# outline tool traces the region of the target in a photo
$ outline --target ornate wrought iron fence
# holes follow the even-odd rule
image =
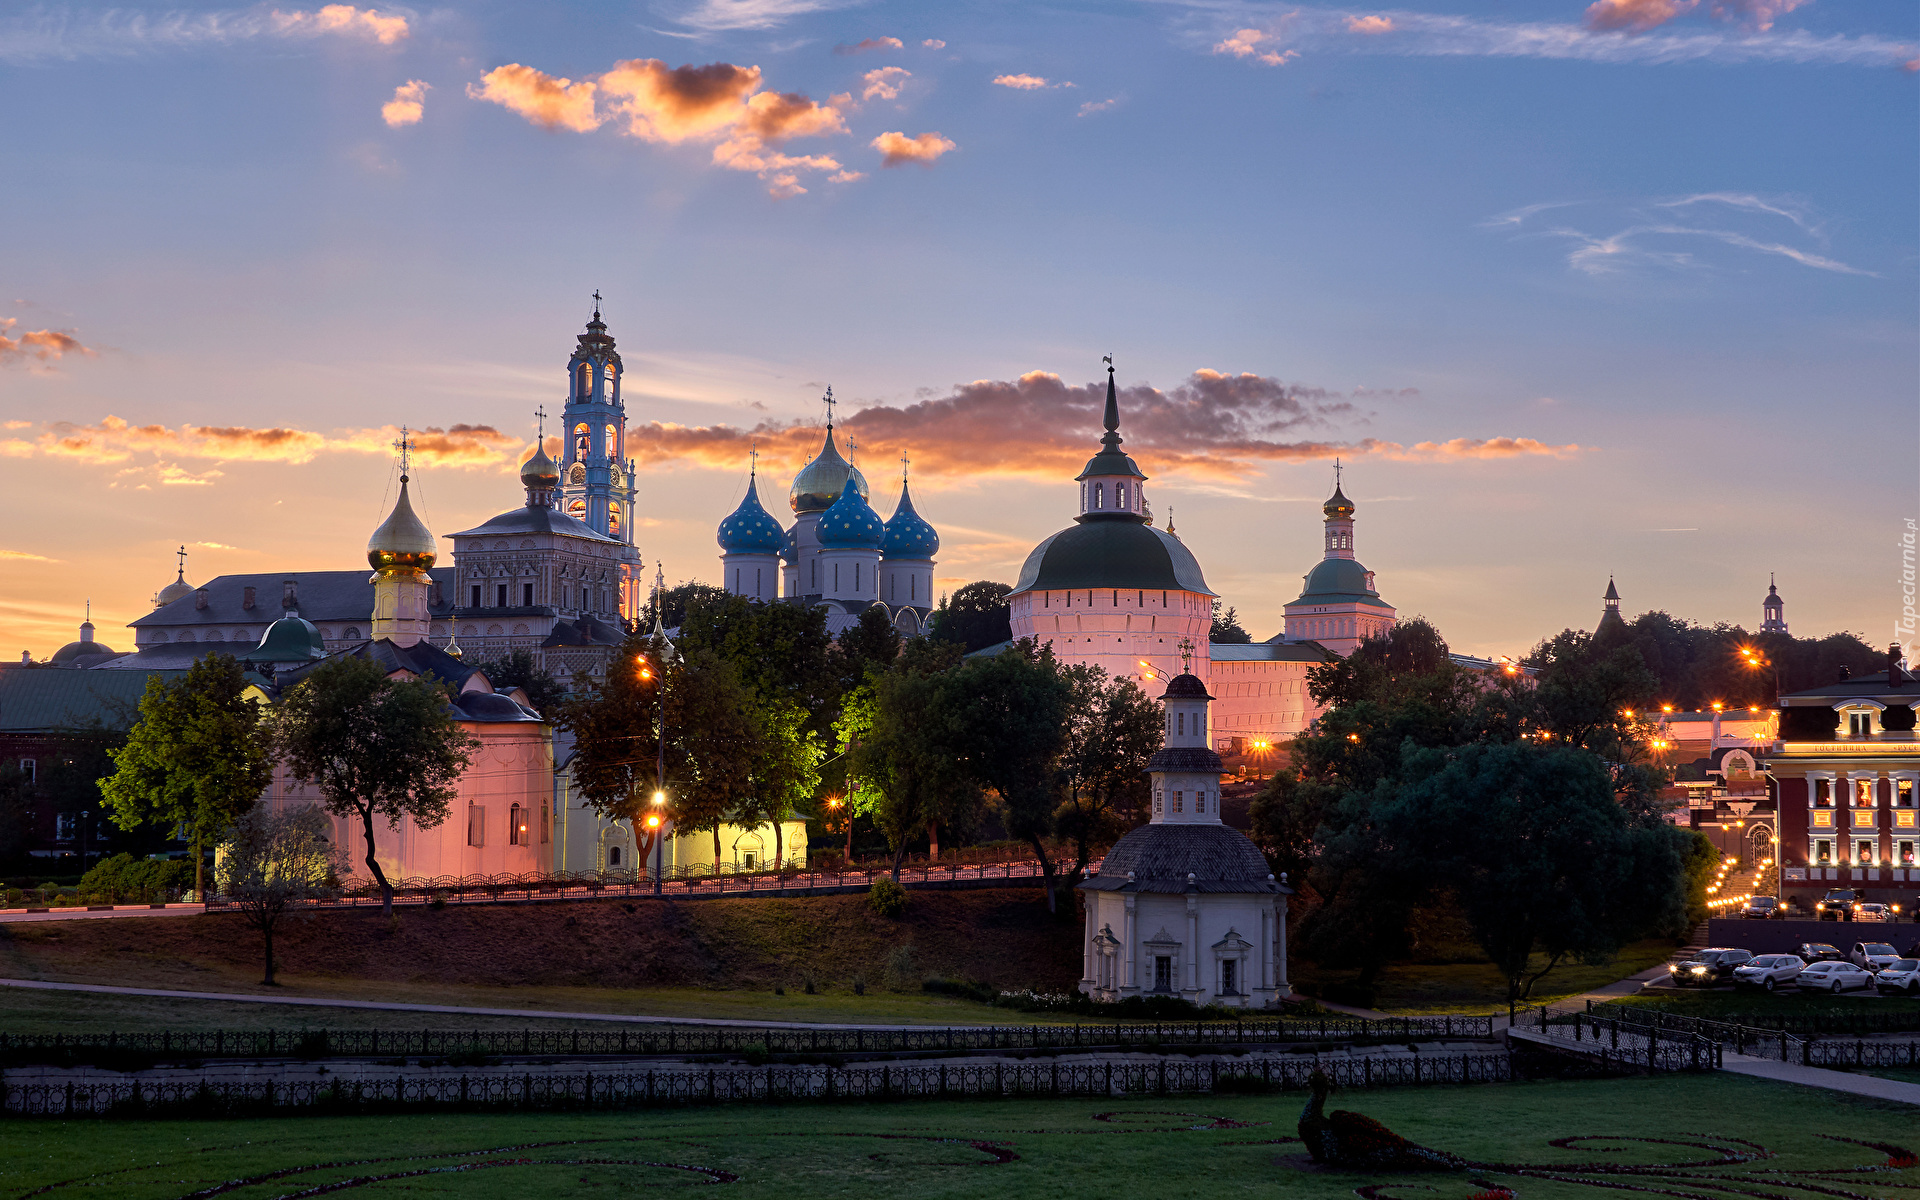
[[[1716,1021],[1661,1011],[1639,1005],[1589,1002],[1589,1012],[1599,1016],[1676,1031],[1699,1032],[1732,1044],[1730,1040],[1788,1033],[1803,1037],[1920,1031],[1920,1011],[1878,1012],[1873,1011],[1743,1015],[1734,1021]]]

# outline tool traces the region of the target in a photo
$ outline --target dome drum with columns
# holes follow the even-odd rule
[[[762,603],[796,603],[826,608],[829,634],[837,635],[854,626],[866,611],[878,607],[903,636],[919,636],[933,607],[933,575],[939,544],[938,532],[914,509],[904,470],[900,498],[892,517],[883,521],[868,502],[869,486],[861,472],[839,452],[830,419],[821,451],[796,475],[788,494],[795,521],[786,531],[763,507],[758,494],[756,460],[741,504],[719,525],[717,540],[721,549],[722,583],[726,591]]]

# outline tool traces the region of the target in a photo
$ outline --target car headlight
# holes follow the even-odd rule
[[[1698,975],[1706,974],[1708,969],[1703,966],[1697,966],[1692,969],[1692,973]]]

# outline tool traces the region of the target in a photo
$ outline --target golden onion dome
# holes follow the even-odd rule
[[[398,499],[392,512],[370,537],[368,545],[368,562],[378,571],[409,569],[423,571],[432,566],[436,557],[436,545],[432,534],[415,513],[410,502],[407,476],[403,475]]]
[[[835,443],[830,425],[821,452],[796,475],[790,491],[790,502],[794,513],[821,512],[832,506],[840,497],[849,478],[853,479],[857,492],[863,501],[869,497],[869,486],[861,472],[841,456]]]
[[[520,476],[524,486],[551,488],[558,486],[560,477],[558,466],[546,452],[543,444],[537,446],[534,453],[521,465]]]
[[[1323,506],[1323,512],[1328,519],[1339,519],[1353,517],[1355,510],[1353,503],[1346,497],[1340,488],[1336,485],[1336,491]]]

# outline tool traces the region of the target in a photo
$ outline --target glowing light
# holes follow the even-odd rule
[[[657,828],[661,823],[661,818],[657,814],[648,816],[646,823],[649,828]]]
[[[666,804],[666,795],[663,790],[657,790],[652,793],[651,803],[657,806]]]

